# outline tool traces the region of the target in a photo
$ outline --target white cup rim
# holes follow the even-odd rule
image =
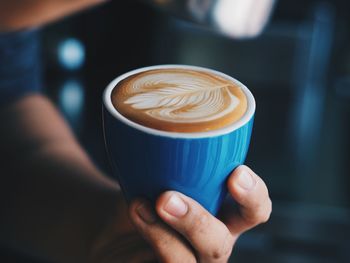
[[[234,78],[221,72],[215,70],[202,67],[185,65],[171,64],[166,64],[164,65],[158,65],[139,68],[125,73],[114,79],[106,88],[103,95],[103,102],[105,107],[111,115],[126,125],[146,133],[159,136],[174,138],[186,138],[190,139],[214,137],[224,135],[233,132],[246,124],[254,115],[256,106],[254,97],[248,88],[240,82]],[[125,117],[116,110],[112,103],[111,95],[113,90],[119,82],[128,77],[135,74],[150,70],[159,69],[178,69],[176,68],[197,70],[212,73],[220,76],[231,81],[240,87],[247,97],[248,106],[246,111],[242,117],[237,121],[229,125],[222,128],[209,131],[185,133],[181,132],[174,132],[158,130],[141,125],[130,120]]]

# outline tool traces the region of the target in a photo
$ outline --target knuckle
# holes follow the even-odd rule
[[[174,239],[170,237],[167,234],[166,236],[162,235],[157,235],[153,237],[153,242],[156,249],[157,250],[163,250],[172,246]]]
[[[232,252],[233,246],[233,239],[230,234],[227,234],[225,238],[223,243],[215,243],[215,244],[212,248],[208,250],[205,256],[209,258],[213,259],[216,261],[226,261],[230,256]]]
[[[153,248],[159,260],[159,261],[156,262],[169,263],[180,263],[184,262],[189,263],[197,263],[197,260],[195,255],[193,251],[187,248],[183,247],[177,242],[174,243],[175,239],[171,241],[166,243],[157,243],[157,245],[153,245]]]
[[[195,233],[196,235],[205,233],[208,229],[210,226],[210,218],[208,214],[204,212],[198,212],[194,214],[190,224],[188,224],[188,226],[185,231],[188,236],[190,236],[194,234]]]
[[[269,198],[266,205],[266,208],[264,209],[264,213],[261,217],[261,223],[266,223],[270,218],[272,211],[272,202]]]
[[[258,218],[260,219],[257,220],[257,224],[259,224],[266,223],[269,219],[270,215],[268,213],[264,212],[265,213],[261,213]]]
[[[269,198],[266,204],[257,206],[257,207],[246,219],[253,225],[262,224],[260,223],[265,223],[269,220],[272,210],[272,204],[270,199]]]

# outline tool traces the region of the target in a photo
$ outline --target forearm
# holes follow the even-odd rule
[[[51,260],[61,262],[86,262],[85,257],[90,249],[91,241],[115,212],[118,205],[118,189],[116,183],[108,179],[97,170],[79,146],[62,120],[48,101],[38,96],[34,96],[25,99],[0,114],[1,127],[0,132],[1,181],[0,188],[0,205],[1,209],[0,226],[0,242],[18,249],[46,257]]]
[[[106,0],[2,0],[0,3],[0,31],[10,31],[22,29],[24,28],[40,26],[58,19],[82,9],[108,1]]]

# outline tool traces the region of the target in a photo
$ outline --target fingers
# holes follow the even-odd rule
[[[187,262],[216,263],[227,262],[232,250],[235,241],[241,233],[255,226],[268,220],[272,210],[272,205],[267,188],[262,179],[246,166],[239,166],[231,175],[228,180],[227,184],[229,191],[233,198],[238,204],[238,208],[233,212],[233,205],[222,214],[223,222],[213,216],[194,200],[180,193],[172,191],[166,192],[159,197],[156,204],[156,210],[158,215],[162,220],[159,219],[149,204],[144,202],[138,201],[134,202],[130,207],[130,215],[132,220],[143,236],[152,246],[162,262]]]
[[[238,204],[238,212],[226,209],[222,217],[223,220],[227,226],[234,235],[238,235],[247,230],[261,223],[265,222],[269,219],[272,209],[272,205],[266,185],[261,178],[254,173],[251,169],[246,166],[239,166],[232,174],[229,178],[227,183],[228,189],[233,198]]]
[[[156,207],[157,212],[161,219],[178,232],[189,241],[195,251],[200,262],[227,262],[232,250],[234,239],[227,227],[220,221],[213,216],[194,200],[182,194],[173,191],[169,191],[161,195],[157,202]]]
[[[192,250],[186,241],[177,233],[158,218],[153,209],[147,201],[137,200],[130,205],[129,212],[131,218],[134,224],[144,238],[150,243],[161,262],[182,263],[182,262],[195,263],[196,259]]]

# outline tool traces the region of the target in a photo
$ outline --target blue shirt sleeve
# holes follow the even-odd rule
[[[41,71],[41,57],[39,32],[36,28],[35,30],[29,30],[14,32],[0,33],[0,108],[15,101],[24,96],[32,93],[36,93],[40,92],[42,84]]]

